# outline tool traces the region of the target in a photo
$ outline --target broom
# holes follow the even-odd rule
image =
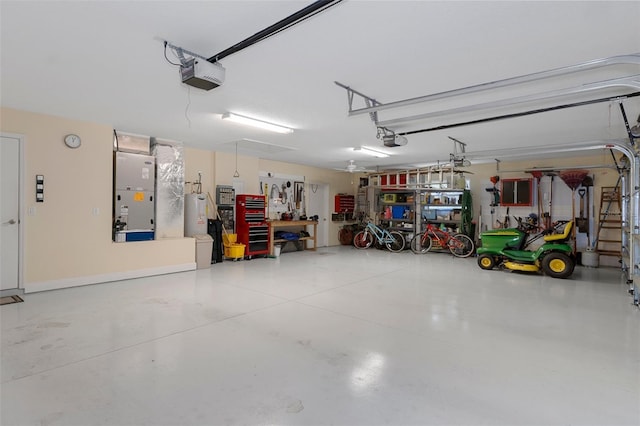
[[[219,214],[215,203],[212,198],[212,197],[208,191],[207,192],[207,196],[213,210],[217,219],[220,220],[222,228],[224,234],[227,238],[227,241],[229,241],[229,235],[224,225],[224,222]]]

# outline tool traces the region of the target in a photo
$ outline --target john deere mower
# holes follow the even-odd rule
[[[573,273],[575,266],[575,260],[572,247],[568,242],[570,238],[573,221],[558,221],[549,229],[528,239],[529,234],[521,226],[515,228],[488,230],[481,233],[482,246],[477,249],[478,258],[477,262],[481,269],[490,270],[496,267],[519,271],[534,272],[542,272],[554,278],[567,278]],[[543,238],[544,242],[541,246],[534,250],[527,250],[526,247],[539,238]],[[519,220],[520,226],[523,221]]]

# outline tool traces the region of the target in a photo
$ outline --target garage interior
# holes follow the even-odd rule
[[[640,424],[639,263],[640,251],[640,177],[637,146],[640,136],[640,2],[240,1],[84,2],[0,1],[0,109],[2,196],[0,420],[2,424],[351,424]],[[516,247],[505,246],[483,266],[481,255],[495,235],[511,232],[521,218],[531,226],[523,236],[557,248],[567,244],[571,269],[564,278],[558,262],[524,262]],[[469,236],[476,246],[469,257],[458,257],[438,247],[417,255],[410,246],[428,224]],[[383,246],[358,250],[352,241],[368,222],[401,233],[406,248],[395,254]],[[240,210],[238,200],[263,201],[260,219],[270,242],[256,244],[255,212]],[[574,227],[564,240],[545,239],[551,226],[568,221]],[[151,187],[119,185],[126,169]],[[222,224],[225,244],[214,235],[212,255],[207,224]],[[144,200],[149,229],[133,224]],[[254,117],[262,129],[230,121]],[[233,191],[235,202],[224,206],[225,191]],[[142,161],[138,169],[125,168],[132,157]]]

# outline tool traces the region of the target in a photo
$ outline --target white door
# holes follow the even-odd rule
[[[20,249],[19,226],[19,190],[20,178],[20,138],[2,136],[0,144],[0,257],[0,290],[14,289],[18,288],[19,280],[19,257]]]
[[[317,231],[318,234],[316,238],[318,247],[324,247],[328,246],[328,238],[329,224],[328,220],[329,212],[329,185],[325,183],[309,183],[307,188],[305,190],[305,195],[307,198],[307,203],[308,207],[306,212],[307,216],[319,215]]]

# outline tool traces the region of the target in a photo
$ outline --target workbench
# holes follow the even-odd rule
[[[301,237],[296,241],[313,241],[313,248],[308,248],[306,242],[304,244],[305,249],[316,251],[317,244],[317,240],[316,238],[318,221],[302,220],[272,220],[267,222],[269,225],[269,251],[270,255],[274,255],[274,244],[290,242],[290,240],[280,239],[276,239],[274,236],[277,228],[301,228],[306,231],[308,226],[313,226],[313,233],[307,237]]]

